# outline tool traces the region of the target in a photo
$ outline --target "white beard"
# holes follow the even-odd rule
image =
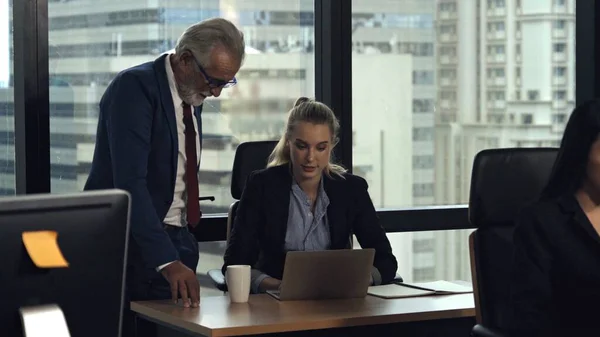
[[[189,104],[193,106],[199,106],[203,104],[205,97],[199,94],[194,94],[190,99],[190,100]]]

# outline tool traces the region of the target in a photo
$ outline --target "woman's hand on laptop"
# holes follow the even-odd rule
[[[281,284],[281,281],[277,279],[269,277],[267,277],[260,283],[259,287],[259,291],[262,292],[278,290]]]

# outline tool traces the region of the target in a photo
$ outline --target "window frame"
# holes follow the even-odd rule
[[[22,0],[13,2],[13,6],[14,88],[15,186],[16,194],[46,193],[50,192],[50,137],[48,39],[48,21],[47,0]]]
[[[13,2],[15,119],[15,176],[17,194],[50,193],[50,139],[48,41],[48,0],[22,0]],[[315,97],[331,107],[339,119],[341,126],[340,142],[333,153],[341,164],[352,169],[352,15],[351,0],[314,0],[315,58]],[[600,20],[600,2],[577,2],[576,12],[576,104],[587,99],[600,96]],[[441,206],[378,209],[379,222],[389,232],[451,230],[473,228],[468,219],[468,205],[447,205]],[[206,214],[195,234],[199,241],[220,241],[226,238],[227,214]]]

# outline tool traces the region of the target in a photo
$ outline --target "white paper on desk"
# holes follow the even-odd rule
[[[372,286],[368,288],[368,294],[374,296],[385,298],[405,298],[432,295],[436,292],[400,286],[395,284],[386,284],[388,285]]]
[[[410,283],[410,285],[418,286],[419,287],[428,289],[433,291],[437,294],[452,294],[471,293],[473,290],[471,286],[462,285],[455,283],[442,280],[437,281],[421,283]]]
[[[368,294],[383,298],[403,298],[423,296],[441,295],[454,294],[469,293],[473,292],[472,287],[441,280],[439,281],[420,283],[410,283],[406,285],[416,286],[424,289],[412,288],[408,286],[404,286],[401,284],[391,284],[380,286],[372,286],[368,288]]]

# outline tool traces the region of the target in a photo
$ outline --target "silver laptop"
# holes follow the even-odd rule
[[[371,281],[371,272],[374,260],[375,250],[370,248],[365,249],[328,250],[324,251],[293,251],[286,254],[285,265],[280,290],[266,292],[277,299],[283,301],[298,300],[336,299],[365,297]]]

